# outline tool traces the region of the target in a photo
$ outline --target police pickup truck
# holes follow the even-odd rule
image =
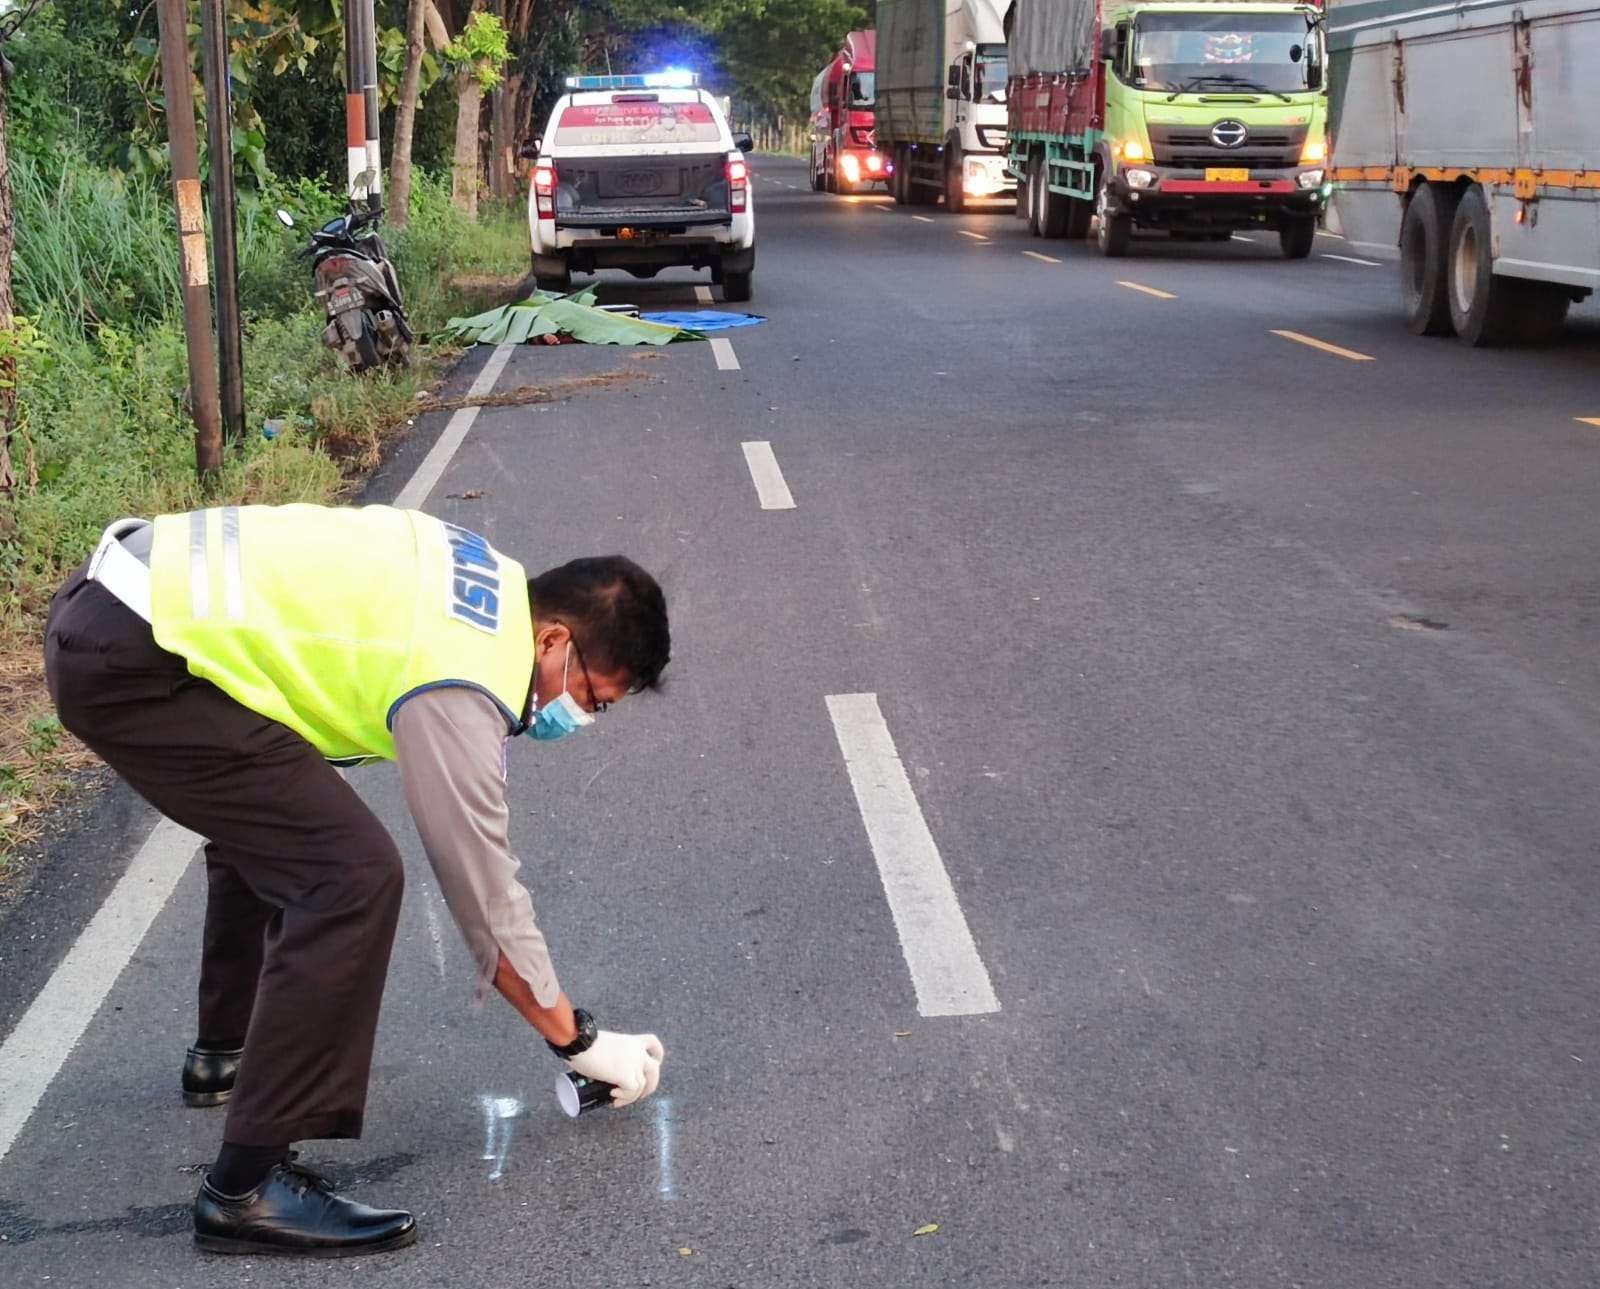
[[[727,302],[751,299],[755,249],[754,210],[745,152],[753,145],[748,135],[733,136],[718,102],[701,88],[692,72],[569,77],[542,135],[529,149],[535,159],[528,209],[535,279],[541,290],[568,291],[572,273],[614,268],[648,279],[670,265],[709,270]]]

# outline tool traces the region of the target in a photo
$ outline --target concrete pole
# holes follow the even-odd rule
[[[245,424],[244,387],[242,364],[242,328],[238,287],[238,262],[236,232],[236,207],[231,136],[232,123],[226,17],[223,0],[202,0],[202,36],[209,152],[211,224],[216,273],[215,296],[220,383],[220,401],[223,432],[227,440],[238,444],[243,439]]]
[[[362,82],[364,98],[366,167],[371,173],[371,186],[369,190],[369,205],[374,209],[382,209],[382,178],[380,140],[380,112],[375,9],[375,0],[347,0],[362,9]]]
[[[363,89],[361,22],[362,0],[347,0],[343,7],[346,98],[347,193],[353,201],[357,194],[360,177],[367,167],[366,149],[365,99]]]
[[[215,477],[222,465],[222,442],[218,397],[218,373],[213,339],[204,209],[199,176],[197,137],[193,111],[191,59],[187,40],[188,0],[157,0],[162,75],[177,215],[184,322],[190,383],[191,414],[196,425],[196,466],[203,482]]]

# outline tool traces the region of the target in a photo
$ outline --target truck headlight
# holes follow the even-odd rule
[[[1125,178],[1130,187],[1136,189],[1147,189],[1155,183],[1157,176],[1153,171],[1141,168],[1131,168],[1124,171]]]
[[[1297,179],[1298,185],[1302,190],[1310,190],[1320,188],[1324,181],[1325,171],[1319,168],[1300,172]]]

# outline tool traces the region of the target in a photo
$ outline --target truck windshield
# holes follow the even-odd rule
[[[562,148],[614,145],[691,144],[717,144],[721,138],[719,123],[705,103],[659,102],[653,95],[619,96],[609,103],[572,104],[561,113],[554,132],[554,143]]]
[[[870,71],[853,73],[851,79],[851,106],[862,107],[872,107],[875,101],[875,73]]]
[[[997,102],[1005,101],[1008,75],[1007,47],[1003,45],[982,45],[977,48],[975,62],[975,81],[973,99],[976,103],[986,99]]]
[[[1140,88],[1206,92],[1233,88],[1279,94],[1301,92],[1320,87],[1321,74],[1316,32],[1300,14],[1218,13],[1147,13],[1138,19],[1133,56],[1134,84]]]

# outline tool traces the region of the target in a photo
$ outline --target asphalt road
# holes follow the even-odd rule
[[[661,573],[671,604],[676,649],[665,692],[626,703],[568,745],[511,749],[517,843],[567,991],[610,1026],[657,1030],[669,1052],[660,1095],[634,1109],[564,1120],[550,1095],[557,1064],[499,1000],[470,1009],[471,973],[387,770],[357,772],[363,793],[400,837],[412,872],[379,1040],[365,1140],[306,1148],[360,1199],[414,1208],[423,1239],[402,1254],[335,1265],[204,1259],[190,1245],[188,1207],[222,1119],[178,1104],[176,1076],[190,1033],[203,885],[192,865],[0,1167],[0,1279],[5,1285],[788,1286],[1337,1286],[1344,1289],[1592,1286],[1600,1260],[1597,1136],[1600,776],[1600,426],[1600,317],[1589,304],[1554,350],[1479,352],[1404,332],[1392,267],[1351,262],[1328,236],[1309,262],[1283,262],[1272,238],[1213,245],[1144,242],[1128,261],[1033,238],[1007,210],[961,216],[809,193],[798,162],[757,162],[759,327],[729,333],[736,371],[701,344],[642,354],[572,347],[517,350],[495,388],[569,380],[565,402],[483,411],[426,504],[535,566],[620,549]],[[828,698],[873,693],[915,803],[910,822],[869,792],[858,803]],[[968,934],[1000,1010],[929,1015],[911,964]],[[607,275],[607,299],[694,307],[696,276],[672,271],[649,284]],[[926,875],[942,867],[954,904],[915,893],[895,920],[877,860]],[[763,509],[741,444],[769,442],[795,507]],[[433,425],[384,469],[369,496],[393,498],[440,427]],[[115,868],[118,849],[86,834],[70,860]]]

